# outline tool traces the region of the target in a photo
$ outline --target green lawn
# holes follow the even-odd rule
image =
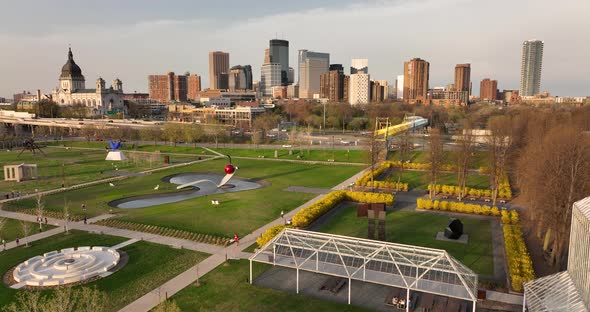
[[[18,237],[22,239],[24,237],[23,233],[23,229],[20,221],[15,219],[11,219],[5,218],[6,222],[3,228],[0,232],[0,244],[2,239],[3,239],[7,242],[15,240]],[[39,232],[39,224],[37,223],[26,222],[30,228],[29,235],[35,234]],[[49,230],[55,228],[55,226],[48,224],[49,225],[42,224],[43,231]]]
[[[387,213],[386,234],[387,241],[399,243],[447,250],[445,251],[479,274],[486,275],[493,275],[493,256],[490,220],[481,220],[464,216],[460,218],[464,225],[464,232],[470,236],[467,244],[439,241],[435,239],[437,232],[442,231],[447,227],[449,220],[448,216],[424,212],[396,211]],[[323,232],[350,236],[363,238],[367,238],[367,229],[368,223],[366,218],[357,218],[356,213],[356,207],[347,207],[337,212],[320,230]]]
[[[96,285],[98,289],[106,293],[109,300],[110,310],[115,311],[119,309],[194,265],[206,257],[204,254],[187,250],[174,249],[161,245],[140,241],[123,248],[129,256],[129,262],[120,270],[106,278],[95,281],[85,285],[90,286]],[[29,258],[50,251],[64,248],[82,246],[112,246],[127,240],[126,238],[104,235],[99,235],[78,231],[72,231],[69,235],[63,234],[56,235],[46,239],[35,242],[28,248],[18,248],[0,253],[0,270],[2,274],[12,267]],[[0,307],[13,301],[17,292],[22,290],[13,290],[2,283],[0,287]],[[43,292],[51,292],[51,290],[44,290]]]
[[[200,147],[196,147],[193,145],[180,144],[176,146],[168,144],[161,144],[156,145],[150,144],[137,144],[133,142],[125,142],[120,149],[124,151],[127,150],[151,152],[159,151],[163,153],[181,153],[199,155],[205,155],[214,156],[214,154]],[[85,141],[51,141],[46,143],[50,145],[55,145],[73,147],[96,148],[104,149],[106,145],[109,146],[108,140],[99,142],[93,141],[89,142]]]
[[[279,159],[297,159],[298,155],[303,160],[326,161],[332,159],[337,162],[367,163],[367,154],[365,150],[347,150],[315,149],[309,150],[304,147],[301,151],[297,146],[292,148],[280,148],[276,149]],[[223,154],[227,154],[231,156],[256,157],[263,156],[266,158],[274,158],[275,149],[251,149],[229,148],[215,148],[215,150]],[[289,151],[292,151],[292,155],[289,155]]]
[[[298,295],[283,291],[251,285],[247,282],[249,275],[249,260],[231,261],[229,266],[220,266],[200,279],[201,287],[190,285],[172,297],[182,311],[222,311],[226,312],[237,311],[252,311],[256,312],[269,311],[340,311],[344,312],[351,311],[369,311],[365,309],[349,305],[327,301],[303,295]],[[254,278],[270,267],[266,264],[253,263],[253,274]]]
[[[471,163],[470,168],[474,169],[478,169],[483,166],[487,166],[487,151],[475,151]],[[411,162],[416,163],[429,163],[428,158],[428,151],[420,150],[414,150],[410,152],[410,158]],[[456,155],[457,151],[451,150],[453,151],[444,151],[443,158],[444,159],[443,163],[450,164],[456,164]],[[399,160],[398,151],[393,151],[388,153],[388,159],[394,161]]]
[[[426,190],[430,182],[430,180],[426,171],[405,170],[402,176],[402,182],[408,183],[410,189],[421,189]],[[489,177],[484,175],[470,174],[467,179],[466,186],[471,188],[488,189],[489,187]],[[437,179],[437,184],[457,185],[457,175],[454,173],[440,173]],[[393,174],[386,178],[392,181],[397,181],[397,172],[394,171]]]
[[[113,209],[113,212],[120,213],[120,219],[140,223],[221,236],[232,236],[235,232],[242,236],[280,216],[281,211],[288,212],[317,195],[282,191],[289,186],[300,186],[324,188],[331,188],[361,170],[360,166],[316,165],[258,160],[235,159],[233,163],[240,168],[236,177],[254,179],[265,186],[255,190],[206,196],[174,203],[138,209]],[[145,176],[126,179],[115,183],[117,187],[110,187],[107,183],[73,191],[47,196],[45,200],[47,210],[63,211],[64,197],[69,202],[70,214],[82,215],[81,204],[85,203],[88,215],[93,216],[107,212],[112,209],[106,204],[113,200],[136,195],[171,192],[176,191],[176,185],[160,181],[164,177],[175,173],[202,172],[223,173],[223,167],[228,161],[224,159],[217,159],[178,168],[173,168]],[[35,200],[24,200],[19,202],[6,204],[4,209],[10,210],[19,207],[34,207]],[[212,199],[219,200],[221,205],[213,207],[210,203]],[[158,191],[152,190],[159,183],[160,187]]]
[[[19,182],[9,181],[4,181],[4,170],[0,171],[0,195],[10,191],[30,193],[39,190],[47,190],[61,187],[62,182],[67,186],[83,183],[115,176],[116,167],[121,171],[137,172],[163,166],[162,161],[151,161],[145,160],[112,162],[114,161],[105,161],[106,154],[104,150],[67,149],[55,147],[42,148],[46,156],[39,154],[34,155],[26,150],[18,157],[19,149],[8,152],[4,151],[0,152],[0,164],[16,164],[23,163],[38,164],[38,179]],[[184,162],[197,159],[197,156],[171,156],[171,163]],[[130,158],[130,151],[126,154]]]

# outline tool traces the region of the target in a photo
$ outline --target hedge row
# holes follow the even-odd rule
[[[501,222],[504,224],[508,224],[517,225],[519,221],[519,213],[515,210],[500,210],[497,206],[492,207],[485,205],[451,201],[437,200],[433,200],[422,198],[417,198],[417,207],[418,209],[446,211],[464,213],[481,215],[501,217]]]
[[[523,238],[523,234],[519,226],[506,224],[503,227],[506,255],[508,264],[512,288],[517,291],[523,291],[523,283],[527,282],[534,279],[535,275],[532,262]]]
[[[388,169],[392,166],[390,161],[384,161],[378,167],[373,170],[367,172],[355,181],[355,185],[365,187],[372,187],[382,189],[392,189],[404,191],[408,191],[409,186],[408,183],[404,183],[402,182],[398,183],[393,181],[377,181],[376,179],[384,173]],[[371,183],[371,177],[373,177],[373,183]]]
[[[417,163],[407,162],[403,164],[404,168],[408,169],[421,170],[427,170],[431,168],[431,164],[427,163]],[[442,164],[439,169],[442,171],[455,171],[457,170],[457,166],[452,164]],[[402,163],[399,161],[388,161],[390,165],[390,167],[401,167]]]
[[[447,195],[458,196],[460,188],[458,186],[450,185],[445,185],[435,184],[435,194],[441,193]],[[480,197],[488,197],[488,198],[492,196],[492,191],[489,189],[479,189],[475,188],[465,187],[463,192],[465,196]],[[506,178],[506,180],[500,183],[498,191],[498,197],[504,199],[512,199],[512,192]],[[429,184],[428,189],[429,191],[432,187],[432,184]]]
[[[98,222],[95,224],[111,227],[159,235],[171,237],[193,241],[203,243],[223,246],[227,246],[229,243],[229,239],[210,235],[195,233],[187,231],[168,228],[158,226],[141,224],[113,219],[106,219]]]
[[[361,192],[341,191],[333,191],[328,194],[318,201],[296,213],[292,219],[292,224],[297,227],[305,227],[309,225],[314,221],[341,202],[345,200],[364,203],[384,203],[387,205],[392,205],[394,200],[394,196],[390,194],[380,193]]]
[[[286,228],[291,227],[291,225],[284,225],[280,224],[282,225],[277,225],[270,228],[265,231],[256,241],[257,245],[260,247],[264,246],[266,244],[282,231],[282,230]]]

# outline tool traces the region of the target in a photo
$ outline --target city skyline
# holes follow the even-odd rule
[[[147,92],[146,75],[157,72],[190,72],[203,76],[202,87],[208,87],[208,52],[217,50],[231,53],[230,66],[247,63],[258,69],[262,63],[261,52],[273,37],[290,41],[289,64],[296,64],[297,51],[301,49],[330,53],[332,62],[349,68],[351,59],[359,56],[369,59],[372,79],[386,80],[393,84],[397,75],[403,73],[403,62],[414,57],[428,60],[431,65],[429,86],[444,86],[454,81],[455,64],[471,63],[471,81],[479,81],[487,76],[497,79],[499,89],[518,89],[520,84],[522,42],[534,38],[545,41],[541,90],[564,96],[587,96],[586,88],[590,83],[584,69],[590,67],[590,60],[584,56],[590,53],[590,47],[586,42],[572,41],[571,37],[581,37],[589,22],[583,19],[584,8],[590,9],[590,4],[582,1],[567,1],[548,11],[549,1],[541,1],[530,7],[524,3],[498,2],[493,4],[451,0],[441,2],[427,1],[412,2],[406,1],[344,2],[326,1],[316,4],[306,1],[273,9],[244,9],[245,5],[229,8],[216,4],[203,10],[214,16],[232,17],[232,21],[226,25],[216,24],[202,12],[193,17],[181,11],[196,6],[179,0],[176,7],[163,10],[143,8],[126,19],[122,17],[139,7],[133,0],[122,6],[115,15],[120,17],[108,22],[87,16],[80,6],[69,6],[64,13],[55,10],[64,8],[53,1],[51,5],[39,4],[47,15],[73,14],[71,21],[53,21],[47,28],[42,17],[36,21],[34,11],[26,23],[13,18],[27,4],[5,4],[6,18],[1,21],[0,39],[8,48],[4,50],[0,66],[5,77],[0,85],[0,96],[9,97],[14,93],[39,89],[48,94],[56,85],[57,69],[63,62],[63,51],[70,44],[76,52],[78,62],[85,70],[88,81],[93,81],[100,76],[117,77],[126,82],[126,92]],[[477,14],[505,4],[512,9],[504,11],[504,19],[491,22]],[[419,15],[433,16],[431,22],[418,25],[409,33],[398,32],[408,20]],[[369,17],[365,27],[373,30],[361,36],[362,30],[347,24],[351,18]],[[390,44],[380,39],[394,32],[396,40]],[[452,37],[454,41],[453,49],[439,48]],[[187,41],[177,48],[180,38],[200,38],[194,42]],[[260,71],[253,70],[254,80],[260,80]],[[517,11],[526,9],[530,14],[519,16]],[[569,16],[556,23],[553,16]],[[466,31],[450,32],[457,27],[464,27]],[[444,17],[445,23],[441,27],[436,20]],[[477,82],[472,93],[479,94]],[[311,33],[303,31],[308,28],[318,30]],[[304,18],[306,27],[299,25]],[[478,37],[485,33],[485,41]]]

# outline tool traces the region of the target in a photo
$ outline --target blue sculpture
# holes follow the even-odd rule
[[[110,145],[112,151],[113,149],[113,151],[119,149],[121,144],[121,141],[115,143],[112,139],[108,141]]]

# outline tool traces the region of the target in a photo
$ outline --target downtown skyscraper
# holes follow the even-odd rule
[[[289,84],[289,41],[285,40],[277,39],[273,39],[269,41],[269,63],[280,64],[281,70],[281,85],[285,86]]]
[[[226,90],[229,88],[229,83],[228,81],[230,68],[229,61],[229,53],[218,51],[210,51],[209,54],[209,79],[210,89],[217,90],[217,89]]]
[[[404,63],[403,98],[405,102],[413,104],[417,102],[423,103],[427,99],[427,95],[429,82],[429,62],[419,58],[415,58]]]
[[[539,40],[528,40],[523,42],[520,86],[519,95],[522,96],[532,96],[540,93],[542,63],[544,42]]]
[[[299,98],[313,98],[315,94],[320,94],[320,76],[329,71],[329,67],[330,63],[329,58],[329,53],[314,52],[306,50],[299,50],[298,60],[299,66]]]
[[[457,64],[455,68],[455,79],[454,86],[455,90],[453,91],[465,91],[470,93],[470,73],[471,71],[470,64]]]

